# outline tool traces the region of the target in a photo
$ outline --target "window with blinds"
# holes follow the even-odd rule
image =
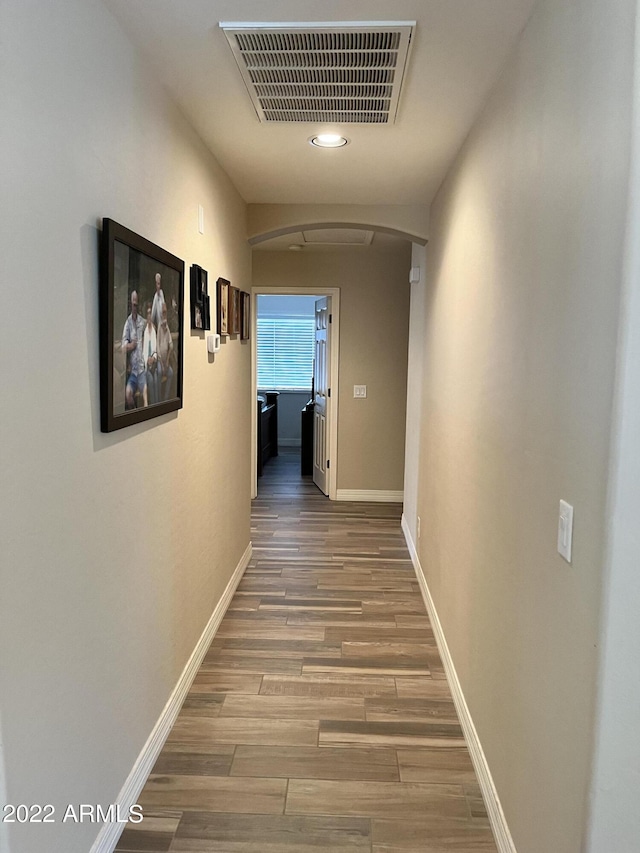
[[[313,317],[281,318],[257,317],[257,388],[280,390],[306,390],[311,388],[313,371],[315,332],[315,321]]]

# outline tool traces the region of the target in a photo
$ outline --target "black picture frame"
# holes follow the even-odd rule
[[[104,217],[100,248],[100,319],[99,323],[101,431],[110,432],[179,410],[183,406],[184,262],[169,252],[111,219]],[[145,347],[150,351],[145,359],[142,352]]]
[[[198,265],[194,264],[190,270],[190,305],[191,327],[194,330],[204,331],[210,329],[210,315],[208,289],[208,275],[207,271]]]

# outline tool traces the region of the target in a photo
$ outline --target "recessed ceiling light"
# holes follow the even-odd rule
[[[324,148],[337,148],[342,147],[348,144],[349,140],[341,135],[335,134],[330,134],[320,134],[310,138],[309,141],[313,146]]]
[[[296,244],[292,244],[288,246],[289,250],[294,251],[302,251],[304,247],[302,245]]]

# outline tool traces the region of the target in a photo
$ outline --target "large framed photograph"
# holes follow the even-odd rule
[[[229,336],[229,300],[230,282],[222,278],[218,278],[217,283],[217,332],[222,336]]]
[[[167,251],[110,219],[104,218],[101,247],[100,310],[101,430],[108,433],[182,408],[184,284],[184,262]]]

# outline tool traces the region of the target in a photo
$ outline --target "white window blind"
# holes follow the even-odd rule
[[[310,389],[312,381],[315,333],[315,321],[313,317],[283,318],[257,317],[257,384],[259,388],[279,390]]]

